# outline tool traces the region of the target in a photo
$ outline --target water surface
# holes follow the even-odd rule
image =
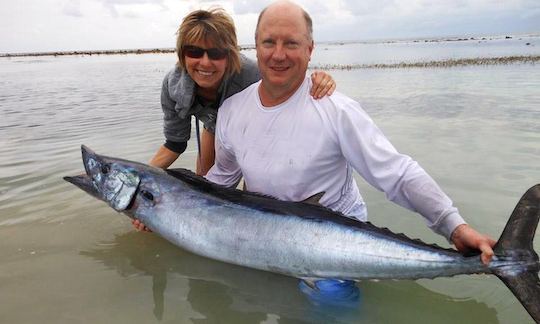
[[[63,176],[83,172],[79,146],[84,143],[99,153],[147,162],[162,141],[159,95],[162,78],[175,62],[174,54],[89,56],[0,59],[0,245],[0,320],[6,323],[63,323],[84,322],[107,323],[296,323],[300,322],[377,323],[529,323],[530,318],[506,287],[493,276],[462,276],[432,280],[361,282],[362,302],[352,310],[311,305],[299,292],[296,279],[217,262],[185,252],[153,234],[134,232],[128,219],[62,180]],[[442,69],[367,69],[331,72],[338,84],[338,90],[358,100],[399,150],[412,156],[429,172],[452,198],[466,219],[479,230],[497,238],[521,195],[531,186],[540,182],[540,69],[539,65],[518,64],[497,66],[471,66]],[[353,44],[319,46],[312,63],[372,63],[428,60],[487,55],[485,48],[496,48],[497,53],[530,53],[532,47],[523,45],[515,38],[510,46],[502,39],[490,44],[443,43],[439,44],[409,43],[361,45]],[[423,240],[449,246],[446,241],[429,230],[419,216],[387,202],[384,196],[359,179],[372,222]],[[185,154],[173,166],[193,168],[197,145],[192,140]],[[431,55],[424,56],[429,46]]]

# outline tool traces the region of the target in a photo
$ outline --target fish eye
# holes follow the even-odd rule
[[[154,199],[154,197],[152,193],[148,191],[144,190],[142,190],[141,193],[142,196],[146,199],[150,201],[153,201]]]
[[[110,166],[106,164],[105,164],[101,166],[101,172],[104,174],[108,174],[110,170]]]

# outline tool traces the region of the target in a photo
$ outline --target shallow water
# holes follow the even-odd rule
[[[18,58],[0,60],[0,261],[0,318],[2,323],[71,323],[75,322],[126,323],[192,322],[257,323],[337,322],[346,323],[529,323],[530,318],[506,287],[494,277],[474,275],[431,280],[360,282],[361,303],[352,310],[311,305],[298,290],[296,279],[217,262],[185,252],[153,234],[135,232],[127,218],[62,180],[63,176],[83,172],[79,146],[84,143],[99,153],[146,162],[162,142],[159,91],[163,76],[174,64],[174,55],[123,55],[106,56]],[[526,189],[540,181],[540,66],[522,64],[484,67],[473,66],[443,69],[366,69],[351,71],[332,71],[339,90],[358,100],[399,150],[412,156],[431,174],[452,198],[466,219],[480,231],[498,237],[516,203]],[[386,201],[383,195],[359,180],[373,223],[422,240],[448,246],[445,240],[429,231],[420,217]],[[174,166],[192,168],[196,152],[193,140],[185,154]],[[356,45],[337,45],[349,56],[355,57]],[[330,57],[318,54],[311,63],[330,61]],[[387,47],[381,63],[394,49]],[[419,60],[423,49],[423,43],[415,55]]]

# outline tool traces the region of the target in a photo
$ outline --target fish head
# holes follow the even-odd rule
[[[153,176],[159,174],[163,174],[164,171],[140,163],[99,155],[83,145],[81,148],[84,166],[86,174],[63,178],[93,196],[104,201],[117,211],[122,212],[133,218],[141,214],[150,213],[144,210],[151,210],[159,201],[161,192],[159,182],[153,180]]]

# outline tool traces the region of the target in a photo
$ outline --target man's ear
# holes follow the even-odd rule
[[[309,48],[309,61],[311,61],[311,56],[314,49],[314,41],[312,40],[310,45]]]

